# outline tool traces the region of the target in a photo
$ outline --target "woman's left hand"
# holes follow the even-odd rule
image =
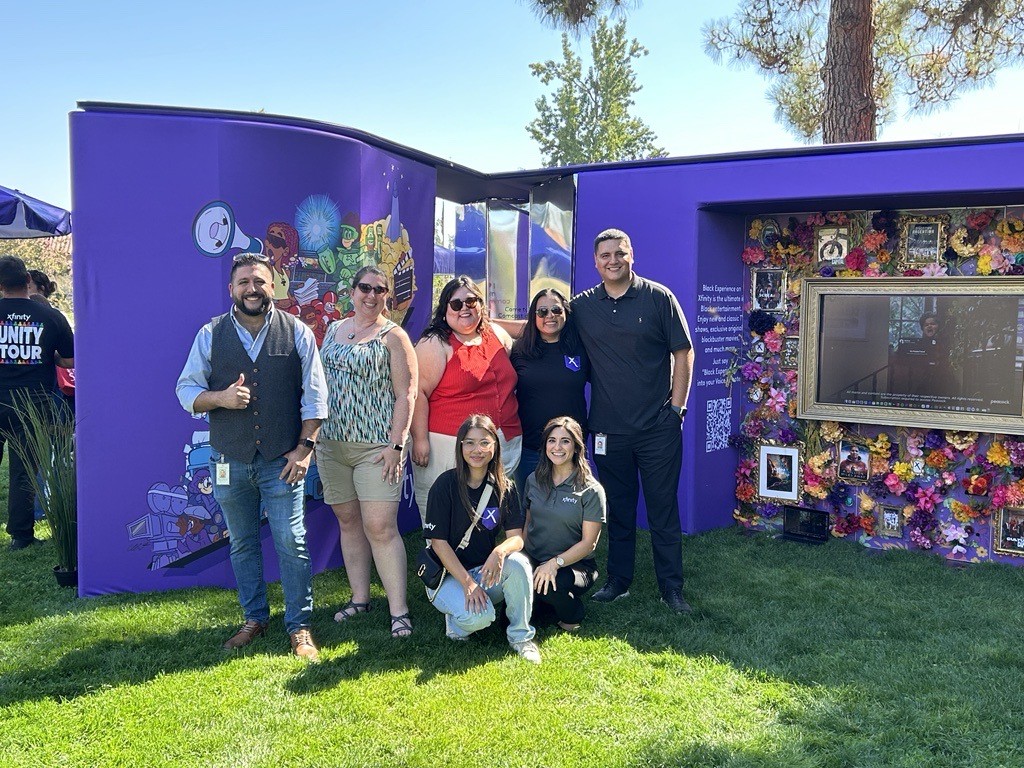
[[[490,588],[498,584],[501,578],[504,560],[504,555],[495,548],[488,557],[481,569],[481,575],[482,583],[485,588]]]
[[[404,468],[404,452],[396,451],[393,447],[389,446],[382,449],[380,453],[373,463],[383,463],[382,474],[382,480],[392,485],[396,485],[401,481]]]
[[[552,591],[557,591],[556,582],[556,577],[558,569],[557,563],[552,558],[534,569],[534,590],[540,594],[547,595],[549,586]]]

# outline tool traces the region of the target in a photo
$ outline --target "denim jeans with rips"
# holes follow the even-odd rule
[[[465,607],[465,592],[459,581],[450,575],[446,576],[436,594],[428,590],[427,594],[434,606],[444,614],[451,616],[450,633],[454,639],[461,639],[492,624],[496,619],[495,604],[504,601],[506,614],[510,622],[506,634],[510,645],[533,639],[536,630],[531,624],[533,601],[533,571],[528,558],[522,552],[514,552],[505,558],[499,583],[485,591],[488,598],[487,605],[481,613],[473,613]],[[482,586],[481,575],[482,565],[468,570],[473,579]]]
[[[284,456],[269,461],[257,454],[252,464],[223,458],[229,465],[229,485],[214,485],[214,497],[222,508],[230,537],[230,558],[245,619],[268,623],[270,612],[264,575],[260,531],[261,509],[265,509],[278,560],[285,605],[284,620],[288,634],[309,626],[313,605],[310,556],[306,542],[304,482],[289,484],[279,477],[286,464]],[[210,467],[211,476],[216,478],[216,453]]]

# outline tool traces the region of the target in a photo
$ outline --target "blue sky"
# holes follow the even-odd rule
[[[294,0],[290,3],[179,0],[165,3],[83,0],[75,3],[38,1],[5,4],[2,21],[7,91],[0,119],[0,183],[66,207],[71,204],[67,117],[79,100],[114,101],[271,112],[346,124],[486,172],[539,167],[542,158],[523,128],[534,116],[534,101],[545,91],[527,64],[560,56],[560,34],[541,26],[521,0]],[[704,54],[700,28],[707,19],[731,13],[736,1],[688,3],[671,0],[648,0],[629,16],[629,32],[651,51],[636,67],[643,88],[635,112],[649,123],[672,156],[794,146],[800,143],[775,123],[763,80],[753,72],[716,64]],[[1024,93],[1024,70],[1000,72],[992,84],[925,118],[902,119],[882,130],[883,141],[1024,132],[1024,117],[1019,94]]]

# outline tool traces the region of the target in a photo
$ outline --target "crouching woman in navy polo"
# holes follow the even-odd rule
[[[495,604],[504,601],[508,621],[507,638],[512,649],[523,658],[534,663],[540,663],[540,653],[533,641],[535,630],[531,623],[533,590],[532,571],[528,559],[522,554],[524,517],[516,490],[502,467],[497,429],[489,416],[476,414],[463,421],[457,433],[455,468],[441,473],[429,491],[424,531],[432,549],[448,572],[436,591],[428,590],[427,595],[433,605],[445,615],[446,634],[452,640],[465,640],[470,634],[491,625],[496,619]],[[504,531],[504,538],[498,543],[499,528]]]
[[[525,550],[534,567],[535,598],[554,609],[559,626],[567,632],[578,629],[585,613],[582,597],[593,585],[598,576],[594,553],[602,527],[606,520],[606,499],[604,490],[592,474],[587,459],[582,427],[574,419],[565,416],[552,419],[546,424],[541,437],[542,452],[536,469],[527,479],[524,493],[527,516]]]

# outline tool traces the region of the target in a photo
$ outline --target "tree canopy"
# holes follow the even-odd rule
[[[531,72],[545,85],[557,84],[554,92],[535,101],[538,116],[525,127],[527,131],[540,147],[546,167],[582,163],[637,159],[664,156],[665,150],[656,146],[656,135],[642,120],[630,114],[630,109],[635,106],[634,95],[640,91],[633,68],[633,62],[647,54],[647,50],[635,39],[627,39],[625,20],[610,26],[606,18],[601,18],[590,40],[593,64],[583,73],[583,60],[573,50],[567,33],[562,34],[562,62],[550,61],[530,64]]]
[[[578,35],[581,31],[594,29],[600,18],[614,16],[639,5],[640,0],[528,0],[530,6],[536,15],[546,24],[552,27]]]
[[[903,103],[911,113],[943,106],[965,90],[981,86],[1000,68],[1017,63],[1024,55],[1024,0],[746,0],[732,17],[713,21],[704,28],[706,50],[713,58],[756,67],[770,82],[768,96],[776,105],[776,118],[795,134],[809,141],[821,139],[826,143],[875,140],[878,127],[892,121]]]

